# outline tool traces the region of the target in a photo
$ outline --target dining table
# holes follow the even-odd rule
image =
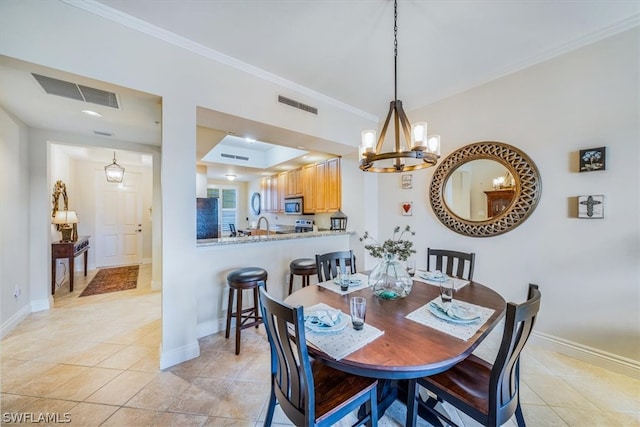
[[[342,330],[326,334],[305,328],[308,351],[314,359],[341,371],[379,379],[384,386],[384,392],[379,394],[379,416],[404,392],[411,389],[416,395],[403,397],[407,406],[406,426],[415,426],[417,418],[417,406],[418,390],[416,379],[442,372],[469,356],[499,323],[505,314],[506,302],[502,296],[487,286],[469,280],[454,292],[454,303],[474,308],[483,315],[475,323],[458,325],[434,316],[432,310],[428,310],[430,301],[439,301],[440,296],[439,285],[421,279],[417,271],[410,293],[405,297],[392,300],[383,299],[375,295],[367,283],[368,275],[358,274],[361,285],[352,287],[354,290],[342,291],[333,280],[301,288],[284,299],[287,304],[306,308],[323,307],[339,310],[348,318],[350,298],[356,296],[365,297],[367,304],[364,331],[355,331],[349,322]],[[322,349],[317,343],[330,342],[339,342],[343,334],[344,344],[334,348],[347,347],[345,355]],[[361,347],[355,344],[359,336],[363,337]]]

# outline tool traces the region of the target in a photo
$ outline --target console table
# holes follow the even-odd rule
[[[51,251],[52,255],[52,296],[55,292],[55,284],[57,259],[69,259],[69,270],[70,292],[73,292],[74,278],[74,261],[77,256],[84,254],[84,276],[87,277],[87,259],[89,247],[89,236],[80,236],[76,242],[64,242],[66,241],[53,242]]]

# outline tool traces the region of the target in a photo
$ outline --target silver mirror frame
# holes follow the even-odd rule
[[[467,145],[453,152],[442,161],[434,172],[430,187],[430,199],[433,210],[437,217],[446,227],[460,234],[472,237],[489,237],[502,234],[516,227],[529,217],[537,205],[541,194],[542,185],[540,175],[536,165],[524,152],[510,145],[501,142],[485,141]],[[498,215],[483,221],[472,221],[459,217],[450,210],[445,201],[444,195],[445,185],[449,177],[457,167],[470,161],[480,159],[487,159],[496,161],[504,165],[514,177],[516,189],[516,195],[510,206]]]

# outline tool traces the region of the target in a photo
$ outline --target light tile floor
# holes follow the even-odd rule
[[[64,286],[56,292],[55,309],[32,314],[1,342],[0,364],[2,426],[12,424],[10,417],[29,414],[33,421],[41,414],[57,414],[62,421],[68,413],[72,426],[260,426],[264,417],[269,391],[268,373],[269,363],[268,345],[262,328],[243,330],[241,356],[234,356],[233,339],[225,340],[224,332],[201,338],[201,357],[162,371],[159,370],[159,346],[161,334],[161,294],[150,290],[151,276],[150,265],[143,265],[136,290],[78,298],[79,294],[96,272],[90,272],[87,278],[76,275],[77,290],[71,294]],[[640,382],[529,344],[522,356],[521,397],[528,426],[640,426]],[[401,426],[405,415],[404,406],[397,402],[380,421],[380,426]],[[495,347],[489,341],[478,351],[491,358]],[[277,410],[274,422],[280,425],[291,425],[282,413]],[[33,422],[33,426],[53,425],[53,422]],[[478,425],[460,414],[466,425]]]

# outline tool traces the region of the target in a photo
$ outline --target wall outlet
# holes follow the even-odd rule
[[[18,285],[16,284],[14,288],[14,296],[17,300],[21,294],[21,291]]]

